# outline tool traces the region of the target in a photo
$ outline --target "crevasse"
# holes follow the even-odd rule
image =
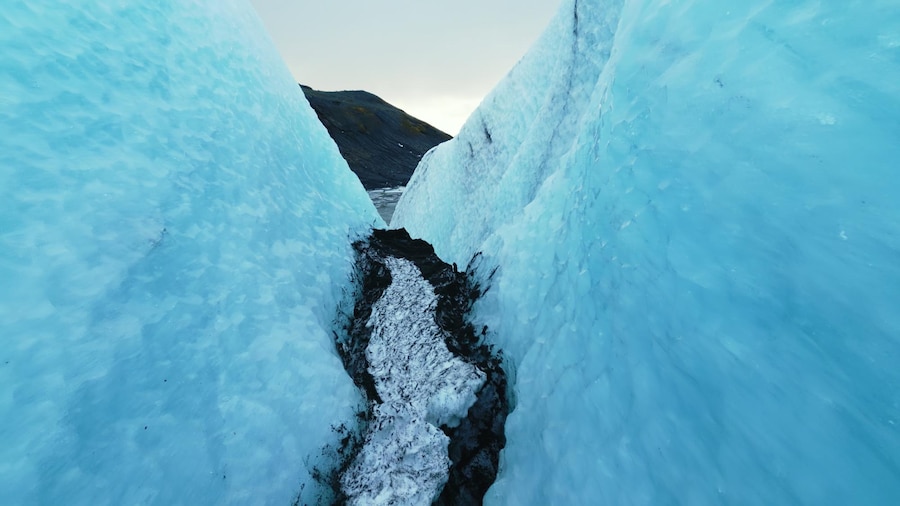
[[[498,480],[485,499],[486,504],[900,504],[900,263],[900,206],[896,160],[900,159],[900,14],[893,0],[867,1],[566,0],[545,34],[472,116],[458,137],[426,155],[392,223],[430,241],[444,261],[469,266],[484,293],[472,311],[478,328],[504,349],[515,409],[508,420]],[[0,374],[0,498],[11,504],[286,504],[317,495],[315,474],[333,462],[319,450],[339,442],[333,428],[352,423],[365,401],[344,371],[334,345],[334,315],[352,306],[353,244],[383,223],[307,104],[248,4],[242,0],[60,2],[25,0],[0,8]]]

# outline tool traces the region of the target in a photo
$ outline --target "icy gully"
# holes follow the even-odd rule
[[[371,237],[354,245],[358,254],[358,272],[361,289],[345,335],[338,337],[337,346],[347,371],[368,399],[359,444],[348,450],[334,490],[338,501],[353,504],[480,504],[484,494],[496,477],[499,453],[505,444],[503,429],[508,410],[506,374],[503,369],[500,354],[484,343],[487,328],[476,334],[466,315],[483,290],[473,282],[471,273],[461,273],[438,258],[429,243],[411,239],[405,230],[375,230]]]

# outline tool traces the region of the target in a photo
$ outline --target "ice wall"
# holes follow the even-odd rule
[[[487,267],[499,266],[493,285],[476,310],[478,320],[490,325],[515,377],[515,410],[509,418],[500,478],[488,495],[488,504],[893,504],[900,502],[900,280],[900,11],[892,0],[866,2],[665,0],[567,0],[544,36],[471,117],[458,137],[428,154],[413,177],[391,223],[431,242],[443,259],[465,265],[477,251],[483,251]]]
[[[286,69],[252,9],[242,0],[60,2],[30,0],[6,3],[0,11],[0,361],[0,496],[4,504],[122,505],[127,504],[288,504],[309,478],[321,446],[333,438],[330,426],[352,418],[359,396],[334,351],[331,326],[337,304],[343,299],[353,256],[348,242],[381,220]]]

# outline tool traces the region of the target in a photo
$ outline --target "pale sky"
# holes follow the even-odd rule
[[[251,0],[297,81],[317,89],[328,91],[358,89],[369,91],[411,114],[453,135],[483,98],[526,52],[554,15],[561,0],[318,0]]]

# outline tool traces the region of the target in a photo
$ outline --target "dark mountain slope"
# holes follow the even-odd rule
[[[422,156],[430,149],[436,145],[450,139],[449,135],[389,104],[373,94],[363,91],[323,92],[301,85],[303,91],[315,112],[336,143],[341,153],[367,190],[403,185],[407,183]]]

